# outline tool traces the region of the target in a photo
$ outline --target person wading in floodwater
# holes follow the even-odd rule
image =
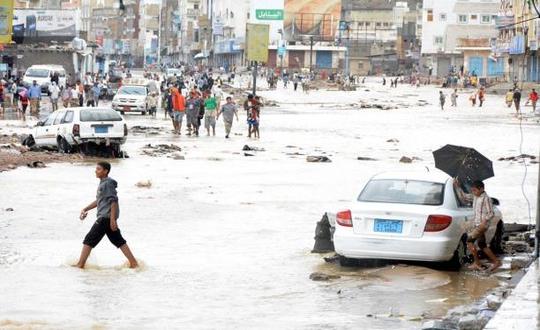
[[[484,183],[481,181],[473,181],[471,188],[471,194],[467,194],[462,190],[461,185],[458,179],[454,179],[454,185],[459,198],[463,204],[467,205],[472,202],[472,206],[474,211],[474,230],[468,234],[467,243],[467,247],[472,254],[474,259],[473,263],[469,267],[470,270],[483,270],[483,266],[480,261],[475,242],[490,260],[492,264],[489,270],[493,271],[501,266],[501,262],[487,245],[485,234],[490,225],[490,221],[495,217],[491,199],[485,191]]]
[[[105,234],[114,246],[120,249],[129,261],[130,268],[137,268],[138,264],[121,233],[117,223],[120,213],[117,194],[116,190],[117,182],[108,176],[110,172],[111,166],[109,162],[98,162],[96,168],[95,173],[100,182],[98,186],[96,200],[83,208],[80,214],[81,221],[87,217],[88,211],[97,208],[97,219],[83,241],[83,246],[79,261],[74,267],[84,268],[92,249],[96,247]]]

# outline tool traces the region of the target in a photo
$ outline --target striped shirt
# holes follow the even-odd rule
[[[490,221],[494,216],[493,205],[490,197],[484,192],[478,197],[472,194],[468,194],[464,193],[461,189],[458,189],[458,194],[461,200],[464,201],[472,202],[474,213],[474,222],[476,226],[480,225],[484,220],[488,226]]]

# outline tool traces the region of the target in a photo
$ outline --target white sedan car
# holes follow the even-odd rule
[[[50,114],[45,121],[41,121],[33,128],[31,133],[24,143],[25,145],[57,149],[61,152],[69,152],[92,143],[96,145],[102,145],[111,146],[113,151],[120,152],[120,145],[125,143],[128,132],[127,126],[122,116],[115,111],[109,108],[85,107],[78,108],[69,108],[58,110]]]
[[[369,180],[350,209],[333,214],[328,213],[331,224],[335,222],[334,243],[336,252],[340,257],[341,265],[349,265],[356,259],[380,259],[446,262],[453,268],[459,268],[464,262],[467,254],[466,241],[467,233],[474,225],[472,206],[463,204],[457,196],[452,179],[441,171],[429,173],[385,173],[376,175]],[[494,206],[495,215],[486,234],[486,238],[495,252],[500,252],[503,230],[501,212]],[[498,206],[498,201],[494,200],[494,204]]]

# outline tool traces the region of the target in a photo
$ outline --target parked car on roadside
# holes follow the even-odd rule
[[[97,146],[109,146],[117,155],[120,151],[120,146],[125,143],[128,133],[128,129],[125,121],[120,114],[110,108],[88,107],[78,107],[76,108],[68,108],[56,111],[52,113],[43,121],[38,122],[24,143],[25,145],[56,149],[60,152],[68,153],[73,151],[87,148],[89,144],[93,144]]]
[[[434,172],[412,173],[392,172],[379,174],[372,177],[362,189],[356,201],[349,209],[334,213],[327,213],[331,224],[336,224],[333,238],[336,252],[340,257],[340,264],[347,265],[354,263],[355,259],[383,259],[440,262],[445,262],[453,268],[457,269],[466,261],[467,253],[466,240],[467,234],[474,225],[474,211],[471,205],[463,204],[457,196],[452,179],[441,171]],[[493,199],[495,216],[486,233],[486,239],[494,252],[501,252],[503,225],[501,212],[497,208],[498,200]]]

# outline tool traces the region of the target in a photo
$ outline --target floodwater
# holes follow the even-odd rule
[[[434,107],[389,111],[334,111],[330,109],[269,108],[263,113],[260,142],[236,135],[225,141],[220,121],[217,137],[188,138],[171,136],[168,121],[158,119],[128,118],[130,125],[168,127],[156,136],[132,135],[125,147],[131,158],[114,160],[111,176],[118,181],[121,212],[119,226],[142,267],[136,270],[127,269],[123,255],[105,239],[92,253],[86,270],[69,267],[77,260],[83,237],[91,226],[93,213],[83,222],[78,220],[79,211],[93,200],[97,184],[92,163],[50,165],[44,169],[22,168],[0,174],[0,328],[184,328],[375,329],[414,329],[421,325],[421,318],[444,316],[450,308],[474,302],[499,284],[496,279],[467,272],[445,272],[417,265],[385,265],[378,267],[342,268],[311,254],[315,224],[325,211],[345,207],[353,200],[364,180],[377,171],[395,169],[421,169],[431,164],[430,151],[446,143],[468,143],[492,157],[518,153],[507,140],[516,132],[516,125],[504,124],[509,118],[497,115],[494,110],[485,114],[456,113],[442,116]],[[502,193],[503,212],[518,216],[516,209],[524,204],[517,193],[522,188],[506,177],[520,172],[520,165],[495,164],[496,173],[504,179],[493,179],[493,190]],[[175,143],[182,147],[185,160],[140,155],[141,148],[148,143]],[[485,117],[492,122],[477,128],[480,132],[494,132],[490,142],[500,145],[488,147],[466,128]],[[524,151],[534,154],[538,137],[537,127],[524,127],[528,137]],[[333,163],[317,164],[307,163],[303,154],[326,154]],[[315,282],[308,278],[313,271],[342,276],[328,282]],[[244,143],[266,149],[245,158],[242,148]],[[418,156],[424,160],[408,165],[397,162],[402,155]],[[151,180],[152,188],[139,188],[134,185],[141,180]],[[372,156],[380,161],[359,162],[357,156]],[[532,187],[537,179],[532,169],[526,188]],[[245,134],[244,123],[236,123],[235,132]],[[506,195],[513,204],[504,209]],[[398,138],[401,143],[387,143],[389,138]],[[415,117],[414,131],[408,122]],[[454,139],[457,131],[466,135]]]

